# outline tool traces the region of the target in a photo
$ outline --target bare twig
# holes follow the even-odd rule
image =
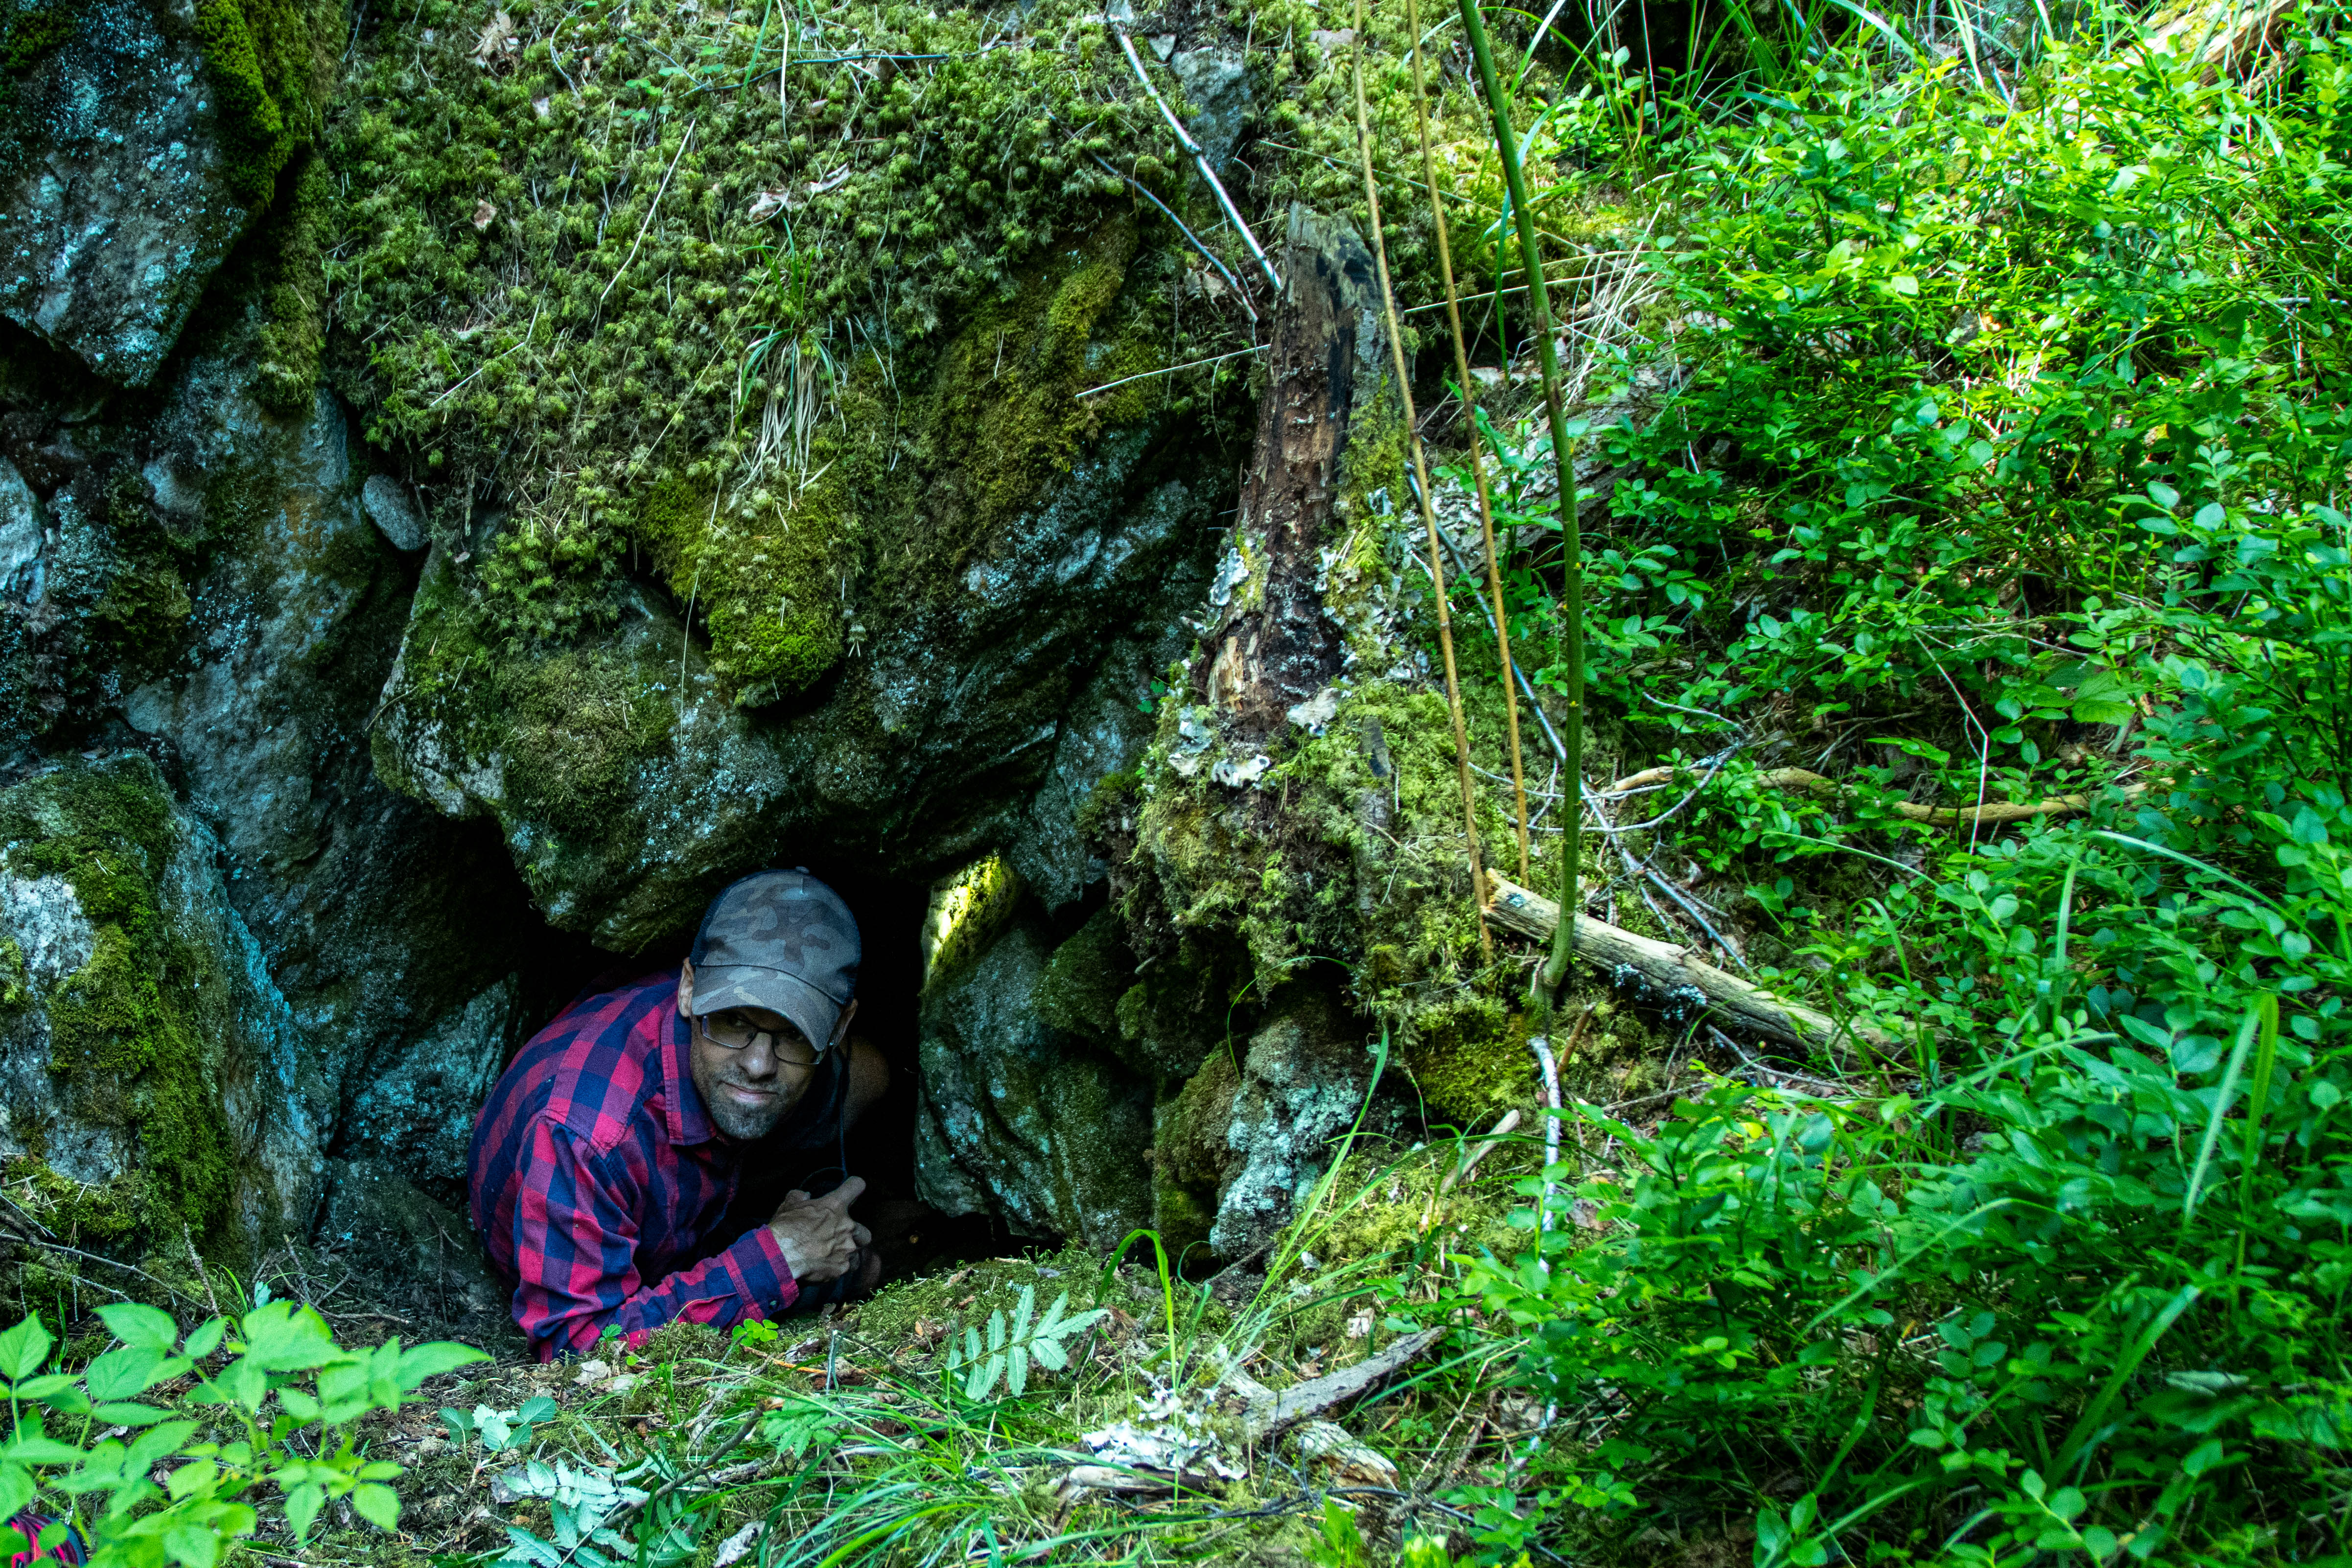
[[[1119,44],[1139,84],[1166,121],[1210,187],[1225,214],[1277,293],[1283,289],[1281,278],[1210,165],[1206,155],[1150,82],[1128,35],[1123,31],[1116,31]]]

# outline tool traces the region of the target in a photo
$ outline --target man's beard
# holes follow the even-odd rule
[[[732,1103],[713,1093],[705,1092],[703,1096],[713,1124],[726,1136],[740,1141],[756,1141],[770,1132],[792,1109],[796,1098],[777,1087],[766,1109],[756,1110]],[[720,1074],[714,1088],[731,1084],[744,1088],[759,1087]]]

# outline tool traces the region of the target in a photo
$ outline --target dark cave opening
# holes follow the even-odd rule
[[[885,1284],[967,1259],[996,1256],[1038,1245],[1034,1238],[1015,1237],[993,1215],[948,1215],[921,1201],[916,1191],[915,1150],[919,1107],[920,1007],[923,962],[919,933],[931,895],[928,884],[876,876],[854,860],[816,856],[777,863],[803,867],[839,892],[858,923],[862,948],[854,1035],[879,1049],[891,1069],[886,1096],[845,1136],[846,1169],[868,1183],[852,1215],[871,1230],[883,1258]],[[572,1000],[659,973],[674,974],[689,950],[693,933],[689,927],[638,954],[625,957],[592,948],[566,950],[551,942],[544,969],[530,989],[544,1004],[522,1033],[534,1033]],[[740,1235],[772,1212],[793,1184],[827,1191],[841,1179],[840,1160],[829,1155],[814,1170],[805,1158],[762,1160],[756,1150],[746,1163],[743,1184],[722,1227]]]

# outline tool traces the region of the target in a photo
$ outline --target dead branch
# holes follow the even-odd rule
[[[2074,815],[2089,810],[2090,796],[2071,794],[2030,803],[1995,802],[1967,808],[1933,806],[1909,801],[1892,802],[1892,810],[1908,819],[1937,826],[1998,826],[2042,816]],[[1802,768],[1788,767],[1762,771],[1754,775],[1754,782],[1766,787],[1794,790],[1820,796],[1836,797],[1849,794],[1848,786]],[[1651,767],[1610,784],[1607,795],[1670,783],[1677,771],[1672,766]],[[2122,786],[2126,796],[2136,796],[2148,788],[2145,783]]]
[[[1245,1440],[1255,1445],[1360,1397],[1430,1351],[1445,1336],[1444,1327],[1424,1329],[1394,1341],[1389,1347],[1349,1366],[1276,1394],[1237,1369],[1228,1373],[1225,1383],[1245,1400],[1243,1420]]]
[[[1694,990],[1730,1022],[1747,1032],[1789,1045],[1825,1048],[1843,1039],[1862,1038],[1883,1053],[1899,1053],[1905,1042],[1883,1028],[1860,1021],[1844,1023],[1781,997],[1714,966],[1689,947],[1644,937],[1580,913],[1574,933],[1574,952],[1579,958],[1605,968],[1629,966],[1661,991]],[[1549,942],[1559,922],[1558,904],[1489,872],[1487,915],[1497,926],[1540,942]]]

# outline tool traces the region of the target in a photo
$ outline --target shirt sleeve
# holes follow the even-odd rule
[[[800,1292],[772,1230],[761,1225],[724,1250],[648,1286],[633,1261],[640,1229],[625,1177],[580,1144],[562,1125],[540,1118],[529,1128],[521,1166],[524,1177],[513,1211],[515,1268],[514,1318],[541,1360],[593,1347],[608,1326],[618,1328],[634,1344],[663,1323],[678,1319],[722,1328],[791,1307]]]

